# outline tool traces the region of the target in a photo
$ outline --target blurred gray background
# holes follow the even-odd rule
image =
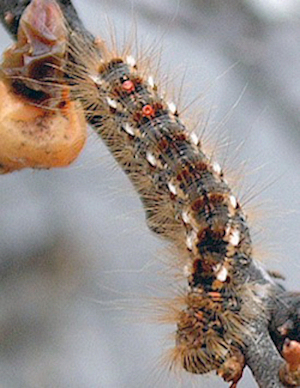
[[[99,139],[91,132],[87,146],[75,164],[65,169],[46,171],[27,170],[0,177],[0,388],[101,388],[224,387],[228,385],[214,377],[197,377],[190,379],[188,374],[170,375],[160,360],[162,353],[173,341],[168,339],[175,328],[155,323],[155,308],[148,298],[170,294],[174,281],[164,276],[164,243],[146,229],[142,208],[127,179],[118,169]],[[169,74],[170,84],[180,85],[184,76],[182,99],[187,105],[198,96],[198,100],[185,113],[192,118],[203,110],[203,119],[199,127],[207,126],[205,138],[216,158],[233,176],[236,170],[235,191],[245,204],[253,225],[252,233],[256,249],[256,256],[263,259],[268,267],[278,270],[286,276],[288,289],[299,289],[299,254],[300,130],[300,2],[296,0],[76,0],[75,4],[82,18],[93,33],[108,37],[113,24],[120,46],[136,24],[138,45],[163,47],[160,74]],[[239,387],[255,387],[252,377],[247,373]],[[1,28],[1,50],[12,42]]]

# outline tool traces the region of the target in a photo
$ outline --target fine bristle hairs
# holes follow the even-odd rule
[[[70,2],[50,0],[32,0],[28,6],[3,5],[3,23],[17,39],[17,43],[5,51],[1,68],[0,161],[2,174],[29,167],[40,169],[67,166],[79,155],[86,139],[86,122],[100,136],[119,165],[129,178],[142,203],[149,229],[169,244],[168,267],[171,271],[176,270],[174,281],[164,285],[173,288],[175,296],[167,302],[156,302],[159,308],[163,307],[167,310],[160,320],[174,326],[173,345],[165,357],[164,367],[176,373],[185,370],[187,375],[196,375],[188,384],[196,386],[213,386],[209,379],[197,379],[198,375],[218,375],[234,388],[243,384],[245,366],[249,367],[259,387],[295,387],[300,385],[300,356],[299,293],[285,291],[278,273],[265,271],[256,259],[252,234],[243,202],[231,187],[224,166],[204,149],[202,131],[189,129],[189,121],[184,119],[180,105],[173,102],[172,95],[165,90],[171,82],[160,81],[156,69],[150,66],[150,60],[160,49],[154,45],[151,49],[134,53],[132,47],[141,43],[127,44],[122,51],[114,40],[111,45],[102,38],[95,38],[85,30]],[[125,386],[134,386],[135,365],[131,365],[131,379]],[[172,77],[176,84],[184,83],[181,72]],[[121,284],[110,284],[109,288],[121,293]],[[139,33],[134,33],[130,40],[140,39]],[[126,273],[126,257],[122,257],[124,273]],[[126,323],[121,329],[130,331],[130,326]],[[106,386],[103,382],[89,386]],[[118,242],[118,232],[112,237]],[[134,243],[134,236],[130,236],[130,243]],[[284,261],[290,254],[285,252]],[[142,358],[144,349],[139,351]]]

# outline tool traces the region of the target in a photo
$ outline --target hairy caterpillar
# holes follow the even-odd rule
[[[149,155],[148,159],[153,162],[153,159],[149,154],[148,157]],[[111,104],[114,102],[110,101],[106,101]],[[148,110],[148,114],[150,112],[151,114],[151,111]],[[221,281],[222,283],[222,279],[218,279]],[[95,54],[94,52],[93,56]],[[175,194],[177,193],[172,193]],[[126,82],[125,80],[124,82]],[[155,162],[155,159],[154,160]],[[172,186],[171,187],[172,189]],[[163,232],[164,234],[164,231]]]
[[[238,202],[223,177],[223,173],[218,164],[212,164],[203,151],[197,137],[193,138],[184,126],[175,105],[164,101],[151,75],[143,72],[133,57],[109,52],[101,42],[85,56],[85,67],[69,65],[73,84],[72,91],[76,99],[81,101],[88,116],[120,165],[130,178],[143,202],[149,228],[173,243],[176,250],[176,258],[188,282],[188,287],[181,299],[175,299],[173,307],[174,321],[177,325],[176,340],[172,363],[180,365],[189,372],[200,374],[216,370],[227,380],[236,383],[241,377],[244,366],[243,354],[239,350],[244,341],[242,334],[246,328],[248,313],[244,303],[249,301],[249,284],[242,288],[237,281],[247,281],[239,268],[251,265],[251,241],[245,217]],[[71,55],[80,63],[80,55],[87,46],[85,41],[80,42],[80,37],[72,37]],[[232,373],[227,370],[227,363],[231,363],[231,358],[236,360],[236,369]]]

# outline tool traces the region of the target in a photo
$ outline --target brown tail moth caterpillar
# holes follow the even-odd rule
[[[281,298],[284,292],[253,257],[252,242],[246,215],[240,202],[229,186],[220,165],[207,156],[199,138],[186,127],[175,104],[165,99],[163,90],[159,88],[148,66],[133,57],[127,49],[122,53],[110,48],[100,39],[91,42],[89,38],[73,32],[70,48],[72,60],[69,64],[69,71],[72,75],[72,95],[82,103],[89,122],[105,143],[121,167],[128,176],[140,197],[144,207],[149,228],[170,242],[175,253],[171,266],[179,269],[186,283],[179,296],[169,302],[165,320],[176,324],[175,343],[170,353],[169,363],[171,368],[183,368],[192,374],[203,374],[214,371],[235,388],[242,376],[245,365],[250,367],[258,383],[264,387],[281,387],[278,367],[284,363],[281,349],[277,350],[268,326],[275,308],[274,301]],[[268,358],[259,350],[265,347],[273,359],[271,368],[268,364]],[[259,339],[259,347],[253,345]],[[268,375],[262,365],[268,367]]]

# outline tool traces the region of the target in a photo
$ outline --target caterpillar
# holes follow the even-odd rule
[[[154,232],[171,241],[177,249],[176,255],[188,282],[188,286],[180,302],[185,307],[177,309],[173,306],[175,322],[177,326],[176,341],[172,363],[179,363],[189,372],[200,374],[216,370],[235,384],[240,378],[244,365],[243,356],[240,350],[243,340],[241,333],[249,317],[244,304],[249,292],[248,284],[244,287],[239,285],[246,280],[239,269],[251,265],[251,240],[245,217],[238,201],[229,188],[219,165],[210,163],[209,159],[204,153],[198,139],[190,134],[183,124],[176,108],[172,103],[167,104],[162,97],[151,75],[139,70],[139,66],[132,56],[119,56],[102,47],[102,42],[85,55],[85,69],[71,64],[68,73],[72,75],[72,92],[75,99],[81,101],[90,121],[107,145],[119,164],[131,180],[143,203],[149,228]],[[81,54],[86,47],[85,41],[72,37],[71,55],[79,62]],[[224,365],[231,364],[233,358],[237,362],[236,370],[231,376]]]
[[[241,376],[244,365],[243,350],[248,321],[264,313],[260,308],[259,298],[253,297],[264,288],[261,284],[256,287],[245,268],[253,266],[251,240],[245,216],[238,201],[233,194],[225,180],[222,170],[217,164],[213,164],[203,151],[201,143],[187,131],[174,104],[165,102],[151,75],[141,70],[138,63],[129,55],[120,55],[109,51],[101,41],[93,45],[71,32],[71,57],[76,60],[68,63],[67,74],[71,75],[70,85],[72,98],[82,103],[89,122],[95,126],[121,166],[131,179],[143,202],[150,229],[173,243],[179,257],[176,266],[181,268],[188,283],[184,296],[176,299],[173,306],[184,305],[173,310],[177,325],[175,349],[173,353],[173,362],[178,363],[190,372],[200,374],[215,370],[235,386]],[[265,274],[265,287],[268,293],[268,278]],[[85,52],[83,63],[80,57]]]

